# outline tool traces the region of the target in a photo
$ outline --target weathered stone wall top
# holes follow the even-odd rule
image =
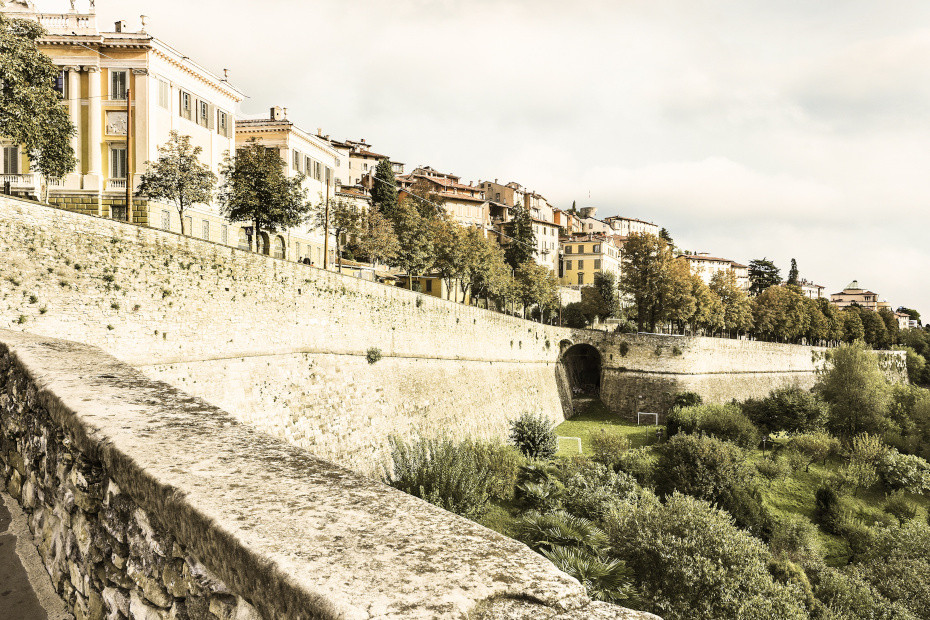
[[[143,511],[154,528],[161,528],[223,582],[228,589],[268,618],[415,618],[462,617],[473,608],[524,610],[505,617],[564,618],[607,617],[649,617],[611,606],[592,605],[579,584],[521,544],[406,494],[365,479],[239,423],[226,413],[164,384],[147,380],[139,372],[90,346],[0,329],[0,368],[27,376],[28,387],[9,381],[2,396],[4,411],[41,406],[65,435],[63,441],[92,463]],[[32,437],[25,443],[48,441],[48,437]],[[17,464],[27,474],[31,464]]]

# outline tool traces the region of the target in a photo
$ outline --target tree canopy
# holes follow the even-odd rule
[[[758,295],[771,286],[781,284],[782,280],[780,274],[780,270],[767,258],[751,260],[749,266],[750,292],[753,295]]]
[[[507,263],[514,269],[529,260],[533,260],[536,246],[536,242],[532,219],[528,208],[518,202],[514,209],[514,218],[505,225],[505,232],[509,238],[506,243],[505,255]]]

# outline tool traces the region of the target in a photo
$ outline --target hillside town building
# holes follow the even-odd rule
[[[698,254],[681,254],[678,258],[683,258],[688,262],[691,273],[699,275],[706,285],[710,283],[715,274],[723,272],[732,272],[736,278],[737,283],[743,290],[749,290],[748,266],[729,259],[710,256],[704,252]]]
[[[854,280],[841,291],[830,295],[830,302],[834,305],[840,308],[845,308],[852,305],[856,305],[873,311],[877,311],[883,308],[890,308],[890,304],[887,301],[879,300],[879,295],[873,291],[860,287],[858,281]]]
[[[399,199],[410,195],[416,183],[422,184],[442,205],[451,218],[463,226],[472,226],[487,230],[490,226],[489,206],[484,193],[480,186],[461,183],[458,176],[447,173],[442,173],[428,166],[422,166],[413,170],[410,174],[397,177]]]
[[[619,278],[621,271],[621,248],[616,245],[614,240],[600,236],[592,235],[567,239],[562,242],[562,264],[559,274],[560,283],[564,286],[587,286],[593,284],[595,275],[601,272],[612,273]]]

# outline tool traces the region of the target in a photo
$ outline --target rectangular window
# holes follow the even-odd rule
[[[426,292],[432,292],[432,289],[433,281],[428,279],[427,281],[426,279]]]
[[[124,70],[110,70],[110,100],[125,100],[127,96],[128,76],[128,72]]]
[[[15,175],[20,173],[20,155],[18,146],[9,146],[3,148],[4,164],[3,173]]]
[[[594,262],[594,268],[595,270],[599,270],[601,267],[601,260],[599,259],[595,259]]]
[[[579,270],[583,270],[584,268],[584,261],[582,260],[578,260],[577,263],[577,267]]]
[[[221,225],[221,242],[225,245],[229,244],[228,243],[228,226],[226,225]]]
[[[568,254],[572,254],[572,247],[570,246],[565,246],[565,253]]]
[[[204,220],[202,226],[202,238],[205,240],[210,240],[210,224],[208,220]]]
[[[229,118],[227,113],[223,111],[217,111],[217,132],[218,134],[228,138],[230,135]]]
[[[64,99],[68,97],[67,88],[67,78],[66,73],[63,69],[53,80],[53,87],[56,92]]]
[[[193,103],[191,94],[184,91],[179,91],[179,116],[188,120],[193,120]]]
[[[184,218],[185,224],[185,230],[186,234],[191,235],[193,234],[192,225],[192,217],[188,217],[190,216]]]
[[[212,106],[208,103],[204,101],[197,101],[197,117],[196,122],[203,127],[212,127],[212,114],[211,112]]]
[[[111,147],[110,172],[110,178],[115,179],[125,179],[127,175],[127,153],[125,145]]]
[[[599,253],[600,251],[600,244],[594,244],[593,249],[593,253]]]
[[[577,275],[578,285],[583,285],[584,283],[584,273],[580,271]]]
[[[568,260],[566,261],[565,262],[565,269],[567,270],[571,270],[572,268],[572,260]]]
[[[159,106],[165,109],[170,110],[170,94],[171,88],[169,83],[163,80],[159,80]]]
[[[324,182],[327,186],[328,185],[330,184],[332,179],[332,174],[333,172],[331,168],[327,167],[325,169],[325,173]]]
[[[166,210],[162,210],[161,219],[161,227],[163,230],[170,231],[170,212]]]
[[[321,182],[322,178],[322,164],[319,162],[314,162],[314,171],[313,178]]]
[[[295,149],[293,150],[292,165],[294,170],[299,172],[301,169],[301,164],[302,156],[300,152]]]

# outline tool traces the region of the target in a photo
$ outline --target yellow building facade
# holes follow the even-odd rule
[[[562,286],[579,287],[593,285],[595,275],[601,272],[612,273],[619,278],[621,271],[621,250],[609,239],[597,237],[566,239],[561,244],[562,254],[561,258],[562,264],[559,281]]]

